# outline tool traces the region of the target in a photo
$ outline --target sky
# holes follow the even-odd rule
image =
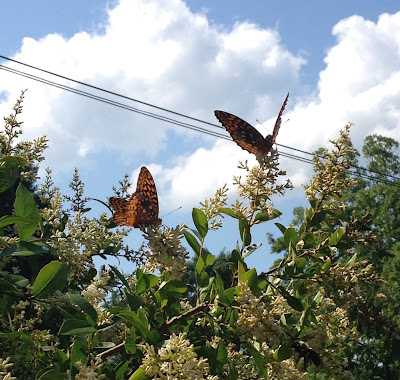
[[[351,134],[354,146],[360,150],[366,136],[376,133],[400,140],[400,4],[394,0],[362,0],[329,2],[288,0],[284,3],[275,1],[205,0],[126,0],[114,1],[92,0],[59,3],[41,0],[33,2],[0,0],[0,10],[2,15],[0,55],[149,104],[218,125],[212,111],[219,109],[238,115],[253,125],[264,135],[271,133],[275,120],[286,94],[291,93],[276,143],[310,152],[327,144],[328,138],[337,138],[346,121],[354,123]],[[112,188],[128,172],[134,187],[141,165],[147,166],[155,179],[159,196],[161,217],[178,207],[182,208],[162,219],[169,228],[184,222],[191,226],[190,211],[227,182],[230,192],[230,199],[234,199],[233,175],[238,175],[237,162],[246,159],[253,164],[254,157],[240,149],[235,143],[71,93],[0,69],[0,116],[8,116],[22,89],[27,89],[22,116],[25,140],[46,134],[50,140],[45,162],[39,171],[43,179],[45,167],[52,168],[54,182],[65,194],[76,166],[86,186],[86,196],[104,200],[113,195]],[[287,225],[291,221],[293,207],[306,204],[301,185],[308,182],[312,174],[311,165],[281,156],[280,165],[296,187],[282,198],[273,198],[275,205],[284,213],[278,222]],[[5,60],[0,59],[1,65],[116,101],[143,111],[165,116],[219,133],[225,133],[221,129],[106,93]],[[268,268],[277,257],[270,254],[265,232],[280,236],[272,221],[255,227],[254,241],[264,244],[247,262],[261,271]],[[206,244],[213,253],[234,248],[238,237],[237,225],[225,217],[223,231],[210,234]],[[100,204],[92,204],[94,213],[108,212]],[[133,244],[140,242],[140,231],[131,232]],[[278,145],[278,150],[298,155]]]

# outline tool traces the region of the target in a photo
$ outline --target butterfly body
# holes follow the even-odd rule
[[[109,198],[110,205],[114,211],[113,215],[113,219],[115,223],[121,226],[128,226],[138,228],[141,226],[156,226],[160,225],[162,221],[158,216],[159,212],[158,199],[156,188],[153,178],[147,168],[143,166],[141,169],[138,179],[136,191],[132,195],[129,200],[122,198],[113,197]]]
[[[288,101],[289,93],[288,93],[282,106],[275,123],[274,129],[272,134],[268,135],[264,138],[254,127],[242,119],[234,115],[224,111],[217,110],[214,112],[216,117],[224,127],[230,134],[233,140],[243,149],[251,153],[261,155],[266,155],[272,148],[278,134],[281,123],[281,117]]]

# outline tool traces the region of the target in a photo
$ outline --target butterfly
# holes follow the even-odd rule
[[[233,140],[243,149],[253,154],[266,155],[272,148],[277,136],[281,123],[281,117],[288,101],[289,93],[288,93],[278,115],[272,134],[273,135],[268,135],[264,138],[255,128],[245,121],[238,117],[227,112],[216,110],[214,112],[217,118],[223,126],[230,134]]]
[[[162,221],[158,216],[159,212],[158,198],[154,180],[151,174],[147,168],[143,166],[141,170],[138,178],[136,190],[129,200],[123,198],[113,197],[109,198],[110,207],[114,210],[113,219],[115,223],[121,226],[128,226],[138,228],[141,226],[156,226],[160,225]]]

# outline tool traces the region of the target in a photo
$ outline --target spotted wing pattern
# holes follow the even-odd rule
[[[263,152],[265,148],[265,140],[263,136],[252,126],[248,123],[242,119],[234,115],[224,111],[215,110],[215,115],[220,122],[229,133],[234,141],[243,149],[249,152],[254,154]]]
[[[116,224],[123,226],[127,225],[126,222],[126,207],[129,201],[125,200],[124,198],[112,197],[109,200],[110,205],[114,211],[113,215],[113,219]]]
[[[267,154],[272,148],[277,136],[281,123],[281,117],[287,103],[289,95],[288,94],[282,106],[277,118],[272,135],[269,135],[264,138],[255,128],[241,118],[227,112],[216,110],[215,115],[220,122],[229,133],[234,141],[243,149],[251,153],[263,155]]]
[[[156,226],[162,223],[158,216],[159,211],[157,191],[156,190],[155,183],[151,174],[146,167],[142,167],[138,179],[136,191],[129,200],[113,197],[109,199],[110,206],[114,209],[113,220],[119,225],[124,226],[128,226],[137,228],[141,226],[147,226],[151,225]]]

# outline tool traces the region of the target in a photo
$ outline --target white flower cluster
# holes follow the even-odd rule
[[[117,245],[121,243],[123,238],[127,235],[127,231],[122,231],[110,232],[105,225],[104,215],[98,220],[94,219],[92,220],[84,217],[81,212],[77,212],[73,218],[67,221],[64,232],[57,230],[50,239],[51,245],[57,250],[60,260],[64,262],[69,266],[71,275],[75,276],[79,278],[82,272],[93,265],[92,257],[111,245]]]
[[[253,217],[256,212],[261,212],[272,216],[273,212],[273,203],[269,200],[272,195],[277,194],[283,195],[285,190],[294,188],[289,180],[282,184],[277,183],[280,176],[286,175],[285,171],[280,171],[278,167],[278,155],[268,156],[267,161],[260,164],[260,166],[249,167],[247,161],[239,163],[238,167],[246,171],[245,181],[243,181],[241,176],[235,176],[233,184],[238,186],[237,192],[239,196],[249,200],[249,206],[243,206],[243,202],[236,201],[232,208],[239,217],[247,219],[250,225],[255,224]]]
[[[331,151],[324,149],[322,154],[313,153],[314,169],[316,175],[311,179],[310,184],[304,187],[306,196],[309,201],[319,200],[320,202],[325,201],[324,208],[334,210],[345,209],[346,205],[341,198],[342,195],[357,183],[357,180],[345,175],[346,172],[353,163],[353,158],[357,152],[350,144],[350,140],[349,133],[351,124],[347,124],[344,129],[340,131],[341,137],[336,140],[328,140],[335,148]]]
[[[228,189],[226,183],[224,186],[216,191],[214,198],[207,198],[204,202],[200,202],[202,210],[205,214],[209,223],[209,230],[216,230],[222,226],[222,219],[214,219],[219,215],[221,215],[219,209],[226,205]]]
[[[9,373],[10,366],[11,368],[14,364],[10,362],[10,357],[8,357],[5,359],[0,358],[0,380],[18,380],[14,377],[12,377],[10,371]]]
[[[259,342],[264,342],[278,344],[283,333],[283,330],[278,321],[274,317],[275,313],[272,309],[272,305],[264,303],[261,297],[256,297],[251,291],[247,283],[239,283],[240,294],[235,297],[240,306],[236,326],[243,337],[254,339]]]
[[[147,259],[145,265],[145,271],[153,272],[153,271],[158,270],[163,277],[167,275],[169,280],[180,279],[186,270],[185,263],[189,256],[187,250],[182,246],[180,241],[183,236],[183,226],[178,226],[174,229],[170,229],[166,227],[161,227],[157,229],[147,229],[144,234],[145,239],[148,241],[147,245],[149,249],[147,253]]]
[[[274,360],[270,360],[267,365],[267,370],[269,377],[269,379],[274,380],[278,380],[282,379],[289,380],[305,380],[309,378],[307,372],[303,372],[296,368],[296,361],[292,358],[290,359],[284,360],[280,362],[275,362]]]
[[[103,380],[107,378],[104,374],[98,375],[98,370],[102,367],[103,363],[101,363],[101,359],[97,359],[96,362],[92,361],[91,361],[89,366],[84,366],[80,361],[76,363],[76,365],[79,369],[79,373],[75,376],[75,380]]]
[[[178,335],[172,334],[169,339],[163,347],[156,351],[154,347],[148,344],[140,346],[144,349],[145,356],[142,362],[142,367],[145,371],[147,375],[153,379],[196,380],[204,379],[211,380],[218,380],[218,377],[209,375],[209,366],[206,359],[198,357],[194,351],[194,347],[186,337],[185,332]]]
[[[91,282],[81,293],[84,298],[88,300],[97,311],[101,311],[100,304],[104,299],[109,285],[110,277],[110,273],[109,275],[110,270],[103,270],[94,277]]]

